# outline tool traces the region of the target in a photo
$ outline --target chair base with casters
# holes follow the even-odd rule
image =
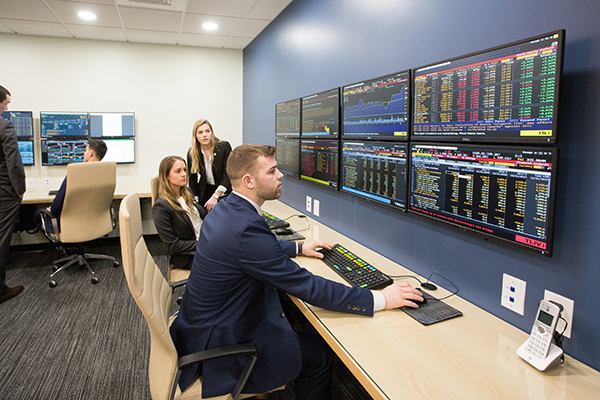
[[[79,245],[77,249],[77,253],[55,261],[52,268],[53,272],[50,276],[49,286],[53,288],[57,286],[57,282],[53,279],[55,275],[72,265],[78,265],[81,267],[85,266],[92,276],[91,280],[92,284],[98,284],[99,279],[89,265],[88,260],[95,259],[113,261],[113,267],[118,267],[120,264],[115,257],[99,254],[85,253],[82,245]]]

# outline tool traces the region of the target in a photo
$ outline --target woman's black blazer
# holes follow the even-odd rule
[[[195,252],[197,242],[192,222],[187,214],[183,212],[176,211],[165,199],[158,197],[153,206],[153,218],[156,229],[160,238],[167,246],[168,252],[170,256],[170,263],[179,268],[189,268]],[[202,219],[207,213],[195,201],[194,205],[198,210]]]
[[[231,145],[226,141],[221,141],[215,145],[213,154],[212,171],[216,186],[222,185],[227,188],[227,194],[231,193],[231,184],[226,172],[226,166],[228,158],[232,150]],[[199,173],[190,173],[189,178],[189,186],[192,194],[200,199],[203,198],[207,182],[206,178],[204,160],[202,155],[199,164]],[[188,151],[187,156],[188,170],[191,170],[191,147]]]

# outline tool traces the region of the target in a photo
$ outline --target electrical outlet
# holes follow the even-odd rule
[[[51,178],[47,177],[46,176],[44,183],[45,181],[45,187],[51,187]]]
[[[26,179],[26,186],[29,190],[30,189],[35,187],[35,179],[31,177],[27,178]]]
[[[314,199],[313,202],[313,214],[318,217],[319,217],[320,213],[320,201],[316,199]]]
[[[517,278],[511,276],[507,274],[503,274],[502,290],[501,305],[521,315],[524,315],[524,308],[526,288],[526,282]]]
[[[306,196],[306,211],[308,212],[312,212],[312,198],[310,196]]]
[[[567,325],[565,331],[563,335],[568,338],[571,338],[572,323],[574,308],[574,301],[555,293],[545,290],[544,295],[544,300],[551,300],[557,302],[563,306],[563,310],[561,316],[567,321]],[[558,321],[556,328],[556,330],[561,333],[564,328],[564,322]]]

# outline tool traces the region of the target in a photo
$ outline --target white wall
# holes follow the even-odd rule
[[[136,163],[118,165],[118,186],[145,184],[146,177],[157,175],[159,161],[165,156],[173,154],[184,156],[191,142],[192,125],[199,117],[211,120],[217,136],[230,142],[233,147],[242,143],[242,51],[186,47],[23,36],[0,34],[0,84],[13,93],[9,110],[34,111],[35,166],[25,167],[27,178],[34,178],[35,189],[44,187],[45,177],[51,177],[51,188],[57,189],[66,173],[66,166],[45,167],[41,165],[39,138],[39,111],[65,111],[86,112],[109,111],[134,111],[136,115]]]

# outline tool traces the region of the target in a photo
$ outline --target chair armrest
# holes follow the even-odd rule
[[[60,237],[57,217],[52,213],[44,209],[40,210],[40,214],[42,225],[42,231],[47,238],[49,240],[53,243],[59,243],[60,241],[59,239]],[[50,221],[50,227],[52,228],[52,232],[48,232],[47,222],[45,221]]]
[[[181,373],[181,369],[187,366],[198,363],[219,358],[232,356],[247,355],[248,358],[239,378],[231,392],[231,397],[234,400],[238,399],[253,369],[258,357],[258,349],[254,343],[247,343],[220,347],[206,350],[190,354],[179,358],[178,365],[178,369],[173,386],[171,395],[171,399],[173,399],[179,379]]]
[[[170,283],[169,285],[171,289],[172,292],[175,288],[183,286],[187,284],[187,279],[186,279]]]

